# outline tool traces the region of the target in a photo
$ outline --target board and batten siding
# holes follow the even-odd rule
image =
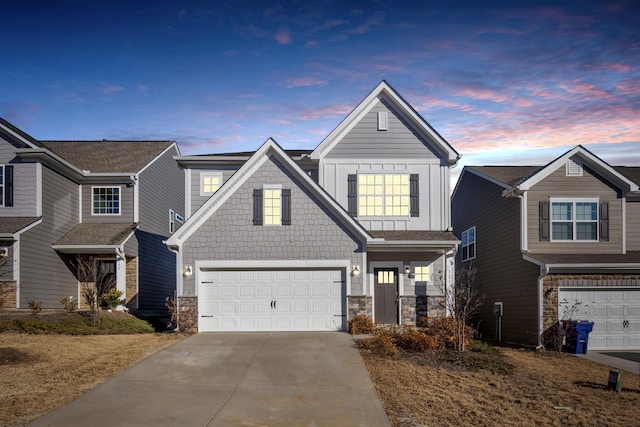
[[[565,166],[563,165],[529,190],[527,194],[528,202],[527,210],[528,222],[528,249],[533,253],[572,253],[576,254],[583,253],[622,253],[622,200],[618,195],[617,191],[585,167],[583,171],[583,176],[566,176]],[[568,242],[540,241],[539,230],[539,202],[551,200],[549,198],[598,198],[600,202],[609,202],[609,242]]]
[[[439,160],[409,159],[391,161],[382,159],[374,161],[367,159],[322,159],[320,166],[322,170],[322,187],[346,209],[348,208],[348,189],[347,182],[349,174],[419,174],[419,217],[357,217],[358,221],[368,230],[384,230],[393,231],[416,230],[445,230],[450,224],[449,168],[445,165],[441,165]]]
[[[165,311],[165,297],[172,296],[175,289],[176,266],[174,253],[169,250],[163,242],[170,236],[169,223],[169,210],[172,209],[176,213],[184,217],[184,171],[173,158],[179,152],[173,147],[157,158],[145,169],[139,174],[139,227],[136,233],[138,260],[138,292],[139,309]],[[175,226],[177,230],[181,224],[176,219]]]
[[[196,261],[211,260],[246,260],[246,268],[252,268],[252,261],[325,260],[350,260],[352,264],[362,265],[362,254],[364,243],[336,222],[337,218],[324,207],[324,203],[317,200],[293,178],[277,160],[271,157],[246,180],[204,224],[185,241],[182,248],[183,264],[195,266]],[[291,225],[273,226],[253,225],[253,191],[269,184],[278,185],[291,189]],[[195,275],[184,279],[182,296],[194,296],[195,290]],[[351,279],[351,294],[362,295],[362,275],[353,275]]]
[[[77,297],[78,291],[78,283],[72,272],[59,255],[50,247],[78,223],[78,185],[43,165],[42,170],[42,201],[43,217],[41,223],[20,235],[20,308],[28,308],[27,300],[31,299],[43,302],[43,308],[60,308],[60,295]]]
[[[423,140],[413,129],[407,121],[384,101],[379,101],[343,138],[326,156],[326,158],[372,158],[389,159],[418,158],[438,159],[442,156],[433,151],[433,142]],[[378,112],[388,112],[388,130],[378,130]]]
[[[240,166],[219,167],[215,168],[198,166],[189,166],[189,174],[186,176],[190,177],[189,187],[190,207],[190,212],[185,213],[187,216],[192,215],[212,196],[200,196],[201,176],[208,173],[221,173],[223,178],[223,183],[227,181],[237,170]]]
[[[626,212],[627,218],[626,222],[627,242],[627,251],[640,251],[640,201],[627,201],[626,206]]]
[[[483,337],[494,338],[496,323],[493,308],[495,302],[503,302],[502,341],[533,345],[537,343],[538,314],[537,303],[537,279],[539,275],[539,267],[523,260],[520,243],[520,200],[516,198],[508,198],[502,197],[503,188],[472,173],[464,173],[454,195],[452,202],[452,219],[455,235],[460,239],[464,230],[476,226],[476,259],[469,261],[461,262],[461,249],[457,253],[456,270],[467,268],[471,265],[477,268],[477,276],[481,293],[484,295],[484,300],[474,324],[479,324]]]
[[[115,184],[107,183],[102,184],[82,184],[82,223],[134,223],[134,214],[133,203],[134,191],[133,186],[130,187],[125,184],[119,183]],[[92,187],[119,187],[121,196],[120,205],[120,215],[92,215]]]

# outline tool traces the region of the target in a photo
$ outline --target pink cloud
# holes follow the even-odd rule
[[[126,90],[124,87],[116,85],[108,85],[103,87],[102,86],[101,92],[105,94],[111,94],[125,91]]]
[[[284,81],[284,86],[288,88],[305,87],[325,85],[327,84],[327,81],[318,79],[311,77],[302,77],[298,78],[295,78]]]
[[[288,31],[284,30],[280,30],[274,35],[274,39],[280,44],[283,44],[288,45],[292,44],[291,33]]]
[[[298,116],[299,119],[304,120],[313,120],[324,117],[332,117],[338,115],[345,115],[351,112],[354,106],[348,105],[329,105],[312,109],[308,109]]]

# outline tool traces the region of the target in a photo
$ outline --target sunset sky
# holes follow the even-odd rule
[[[183,154],[254,150],[271,136],[286,149],[314,148],[381,80],[386,79],[463,157],[460,164],[544,164],[580,143],[611,164],[640,165],[640,3],[636,1],[490,1],[476,2],[432,1],[165,1],[23,1],[3,3],[0,36],[3,48],[0,63],[0,116],[38,139],[176,139]]]

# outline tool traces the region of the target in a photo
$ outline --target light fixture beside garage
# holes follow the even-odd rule
[[[355,264],[357,265],[353,265],[351,273],[354,276],[358,276],[360,273],[359,265]]]
[[[185,265],[183,269],[183,276],[186,278],[190,277],[193,274],[192,267],[191,265]]]

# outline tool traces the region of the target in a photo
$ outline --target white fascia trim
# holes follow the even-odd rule
[[[78,221],[79,223],[83,223],[83,184],[79,184],[78,187],[78,203],[79,209],[78,216],[79,220]]]
[[[456,163],[460,156],[443,138],[428,125],[423,117],[419,116],[413,108],[403,99],[396,92],[386,81],[382,81],[364,100],[359,103],[356,107],[312,152],[309,157],[313,160],[320,160],[349,132],[353,129],[358,122],[371,110],[378,100],[386,96],[392,100],[396,105],[400,107],[400,111],[410,119],[418,129],[435,141],[444,154],[448,157],[447,161],[451,164],[451,158]]]
[[[547,177],[558,169],[566,164],[567,160],[577,154],[579,154],[607,172],[611,176],[626,184],[631,192],[638,191],[638,185],[631,181],[611,167],[605,162],[591,153],[583,147],[579,145],[554,160],[531,177],[517,186],[516,188],[521,191],[526,191]]]
[[[528,203],[528,199],[527,192],[525,192],[520,196],[519,196],[521,204],[520,226],[521,244],[521,251],[528,251],[528,208],[527,210]]]
[[[123,249],[122,245],[52,245],[52,249],[59,252],[66,253],[79,253],[83,254],[90,253],[121,253]]]
[[[539,266],[547,270],[547,274],[554,269],[580,269],[591,270],[595,269],[608,270],[619,270],[623,269],[630,270],[635,270],[640,269],[640,263],[580,263],[548,264],[534,258],[526,254],[523,254],[523,259]]]
[[[131,177],[133,185],[133,223],[139,223],[140,211],[140,205],[139,182],[139,175],[137,174]]]
[[[627,253],[627,244],[626,240],[627,236],[627,225],[626,202],[626,197],[623,196],[621,200],[622,206],[622,253],[625,254]]]
[[[27,145],[32,148],[41,148],[36,145],[30,141],[6,126],[4,124],[0,123],[0,127],[6,131],[8,133],[12,135],[16,138],[23,142]]]
[[[250,263],[246,260],[215,260],[213,261],[201,260],[195,262],[196,271],[203,269],[217,269],[240,270],[255,270],[275,268],[310,268],[347,268],[347,274],[350,273],[351,260],[251,260]]]
[[[171,144],[155,157],[147,163],[146,163],[144,167],[140,169],[137,173],[137,175],[141,174],[143,172],[149,167],[156,161],[163,156],[167,152],[172,149],[175,149],[179,156],[179,151],[177,145],[175,141],[174,140]]]
[[[13,234],[11,235],[17,237],[20,235],[38,225],[42,222],[42,218],[39,218],[39,219],[30,224],[23,228],[17,231],[17,232]]]
[[[185,215],[187,219],[191,217],[192,212],[191,211],[191,184],[192,172],[191,168],[184,169],[185,185]]]

